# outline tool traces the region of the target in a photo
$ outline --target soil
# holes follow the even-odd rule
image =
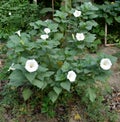
[[[112,66],[112,70],[113,72],[108,81],[114,92],[109,98],[111,105],[111,109],[116,109],[119,115],[120,113],[120,54],[116,57],[118,57],[117,62]],[[60,118],[63,118],[64,114],[65,113],[63,108],[60,108],[59,113],[61,109],[61,115],[59,114],[61,117],[51,119],[45,116],[38,113],[38,114],[31,116],[20,116],[18,121],[21,122],[67,122],[64,120],[60,120]],[[110,55],[115,55],[120,52],[120,48],[114,47],[101,47],[99,50],[99,52],[103,52]],[[79,111],[79,109],[82,109],[75,106],[72,106],[73,110],[72,108],[69,114],[69,122],[81,122],[80,119],[80,117],[78,113],[76,117],[77,118],[75,121],[75,117],[74,115],[76,111]],[[4,114],[4,119],[0,121],[1,122],[17,122],[12,118],[11,117],[11,116],[7,114]],[[0,59],[0,67],[2,67],[2,61],[4,60]],[[117,122],[120,122],[120,116],[118,120]],[[74,109],[78,108],[77,109],[77,110]],[[0,83],[1,85],[1,81]]]

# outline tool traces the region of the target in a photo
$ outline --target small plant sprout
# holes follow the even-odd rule
[[[46,34],[42,34],[44,35],[41,35],[41,39],[45,40],[50,37]]]
[[[67,79],[71,82],[74,82],[76,79],[76,73],[73,71],[69,71],[67,75]]]
[[[14,33],[18,34],[19,38],[21,36],[21,32],[20,34],[21,30],[18,30],[18,31]]]
[[[84,34],[82,33],[77,33],[76,35],[76,39],[79,41],[83,41],[85,38]]]
[[[76,11],[72,14],[76,17],[80,17],[81,15],[81,11],[75,10]]]
[[[103,58],[100,62],[100,67],[104,70],[109,70],[110,69],[112,65],[111,60],[107,58]]]
[[[30,59],[32,60],[27,60],[25,65],[25,69],[29,72],[35,72],[38,68],[39,65],[38,64],[36,60],[34,59]]]
[[[44,31],[46,34],[50,33],[50,29],[49,28],[45,28]]]
[[[8,71],[12,70],[12,71],[16,69],[13,67],[14,65],[14,63],[12,63],[8,70]]]

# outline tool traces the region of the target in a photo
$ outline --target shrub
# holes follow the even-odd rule
[[[74,8],[69,11],[58,11],[58,9],[54,15],[53,20],[44,20],[46,21],[39,20],[35,22],[30,23],[31,28],[29,32],[27,33],[20,31],[12,35],[7,43],[8,52],[7,53],[8,61],[7,61],[10,67],[8,67],[9,77],[8,75],[9,82],[7,85],[13,86],[17,88],[22,87],[22,94],[25,101],[27,101],[34,93],[38,93],[42,101],[46,101],[42,99],[47,98],[47,101],[51,100],[53,103],[57,102],[62,95],[67,94],[74,94],[79,88],[82,92],[82,95],[80,95],[81,99],[88,98],[87,100],[90,102],[94,102],[97,98],[96,82],[103,82],[107,81],[110,71],[112,64],[116,59],[111,56],[101,54],[97,57],[94,57],[87,53],[87,48],[90,47],[96,38],[95,34],[91,33],[93,28],[97,26],[97,24],[94,19],[97,17],[96,11],[99,9],[90,3],[90,2],[82,4],[80,7]]]

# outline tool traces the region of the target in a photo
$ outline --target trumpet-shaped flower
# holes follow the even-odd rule
[[[82,33],[77,33],[76,35],[76,39],[79,41],[83,41],[85,38],[84,34]]]
[[[18,36],[21,36],[21,32],[20,34],[21,30],[18,30],[18,31],[14,33],[18,34]]]
[[[27,60],[25,65],[25,69],[29,72],[35,72],[38,68],[39,65],[38,64],[36,60],[34,59],[30,59],[32,60]]]
[[[103,58],[100,62],[100,67],[104,70],[109,70],[111,68],[112,64],[111,60],[107,58]]]
[[[49,36],[47,34],[43,34],[42,36],[41,34],[41,39],[46,40]]]
[[[69,71],[67,75],[67,79],[71,82],[74,82],[76,79],[76,73],[73,71]]]
[[[72,14],[76,17],[82,16],[81,15],[81,11],[75,10],[76,11]]]
[[[49,28],[45,28],[44,31],[46,34],[50,33],[50,29]]]

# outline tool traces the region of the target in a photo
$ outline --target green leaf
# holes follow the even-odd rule
[[[118,17],[115,17],[115,19],[119,24],[120,22],[120,16],[116,16]]]
[[[41,89],[44,85],[44,82],[36,79],[31,83]]]
[[[40,65],[38,69],[38,72],[45,72],[49,69]]]
[[[20,40],[18,36],[16,35],[12,35],[14,36],[10,36],[10,39],[7,43],[7,47],[10,48],[14,48],[20,44],[19,42]]]
[[[91,88],[88,88],[86,91],[86,95],[88,96],[90,101],[93,102],[94,102],[96,97],[95,90]]]
[[[85,42],[90,42],[90,43],[94,41],[96,39],[95,34],[87,34],[85,38]]]
[[[40,13],[43,14],[48,12],[52,12],[54,10],[51,8],[42,8],[44,9],[40,10]]]
[[[64,12],[58,11],[58,9],[54,15],[55,16],[60,17],[62,19],[66,19],[66,18],[68,14]]]
[[[54,86],[56,87],[53,88],[55,92],[59,95],[61,93],[62,89],[58,87]]]
[[[60,70],[58,70],[55,76],[55,81],[62,81],[66,78],[64,73]]]
[[[87,21],[86,24],[87,24],[86,28],[87,30],[91,30],[93,28],[91,27],[96,27],[98,24],[93,20],[89,21]]]
[[[69,70],[70,66],[70,64],[65,61],[61,68],[63,72],[65,72]]]
[[[51,92],[50,91],[48,95],[50,99],[53,103],[57,100],[57,99],[59,95],[57,94],[55,93],[57,92],[52,91]]]
[[[65,82],[63,82],[60,84],[62,88],[68,91],[70,91],[70,89],[71,83],[67,81]]]
[[[57,40],[61,40],[63,37],[63,33],[55,33],[54,35],[54,39]]]
[[[25,101],[27,100],[31,97],[32,93],[32,91],[28,88],[27,88],[23,90],[22,95]]]
[[[26,80],[25,76],[24,75],[21,71],[16,69],[17,70],[15,70],[10,74],[9,78],[10,80],[9,85],[16,86],[17,87],[23,85],[25,80]]]
[[[46,23],[44,21],[40,20],[39,20],[34,23],[38,25],[46,26]]]
[[[32,83],[35,78],[37,74],[37,72],[31,72],[33,73],[26,72],[25,75],[28,80]]]

